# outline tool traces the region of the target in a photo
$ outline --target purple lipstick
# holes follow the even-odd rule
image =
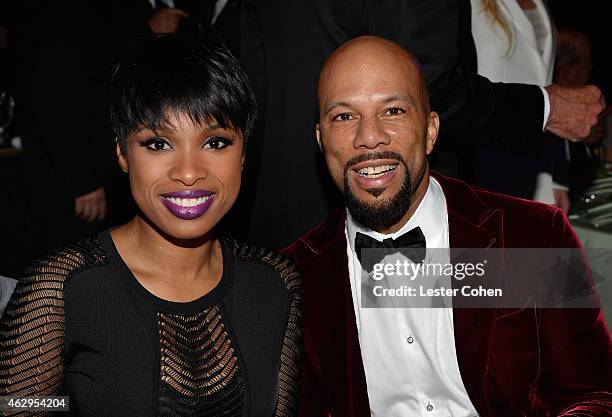
[[[161,194],[162,202],[174,216],[183,220],[191,220],[196,219],[205,214],[214,199],[215,193],[204,190],[184,190]]]

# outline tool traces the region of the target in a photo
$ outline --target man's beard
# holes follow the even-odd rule
[[[354,158],[347,162],[344,170],[343,181],[344,179],[343,192],[345,203],[350,213],[359,223],[368,228],[373,230],[386,229],[398,223],[408,210],[410,206],[412,191],[411,177],[405,161],[401,155],[394,152],[387,151],[383,152],[364,154]],[[375,159],[393,159],[398,161],[403,166],[404,176],[404,181],[399,191],[392,197],[372,203],[368,203],[358,199],[352,192],[349,185],[349,171],[351,167],[358,163]],[[376,197],[381,194],[383,190],[379,189],[373,189],[368,192]]]

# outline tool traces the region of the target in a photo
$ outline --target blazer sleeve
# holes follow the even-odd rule
[[[541,89],[535,85],[495,83],[477,74],[476,52],[471,32],[471,2],[464,0],[412,0],[403,2],[369,2],[368,18],[371,34],[394,40],[418,57],[429,89],[432,109],[441,114],[441,142],[476,143],[490,145],[500,149],[519,149],[528,141],[540,138],[543,129],[544,99]]]
[[[543,396],[550,406],[553,415],[565,417],[575,417],[612,415],[612,346],[609,332],[600,308],[539,309],[540,326],[542,369],[540,388]],[[567,248],[581,248],[580,243],[566,217],[560,210],[556,210],[552,230],[558,238],[554,247]],[[584,278],[587,284],[593,285],[588,268],[585,261]]]

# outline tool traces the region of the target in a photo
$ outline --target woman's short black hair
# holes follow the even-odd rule
[[[111,82],[111,123],[121,149],[125,153],[127,136],[142,128],[158,129],[171,126],[168,116],[174,114],[188,116],[195,125],[214,122],[225,128],[234,128],[241,132],[245,141],[250,136],[256,115],[256,104],[253,90],[247,75],[226,47],[221,45],[208,45],[172,35],[162,35],[137,43],[114,67]]]

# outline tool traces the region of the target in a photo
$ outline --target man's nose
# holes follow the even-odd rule
[[[376,147],[389,144],[391,139],[390,135],[384,130],[383,122],[375,117],[363,117],[359,123],[354,141],[354,148],[360,148],[375,149]]]
[[[197,182],[206,178],[208,174],[207,166],[203,160],[201,150],[185,150],[177,152],[177,156],[173,163],[170,175],[172,180],[179,182],[186,186],[194,186]]]

